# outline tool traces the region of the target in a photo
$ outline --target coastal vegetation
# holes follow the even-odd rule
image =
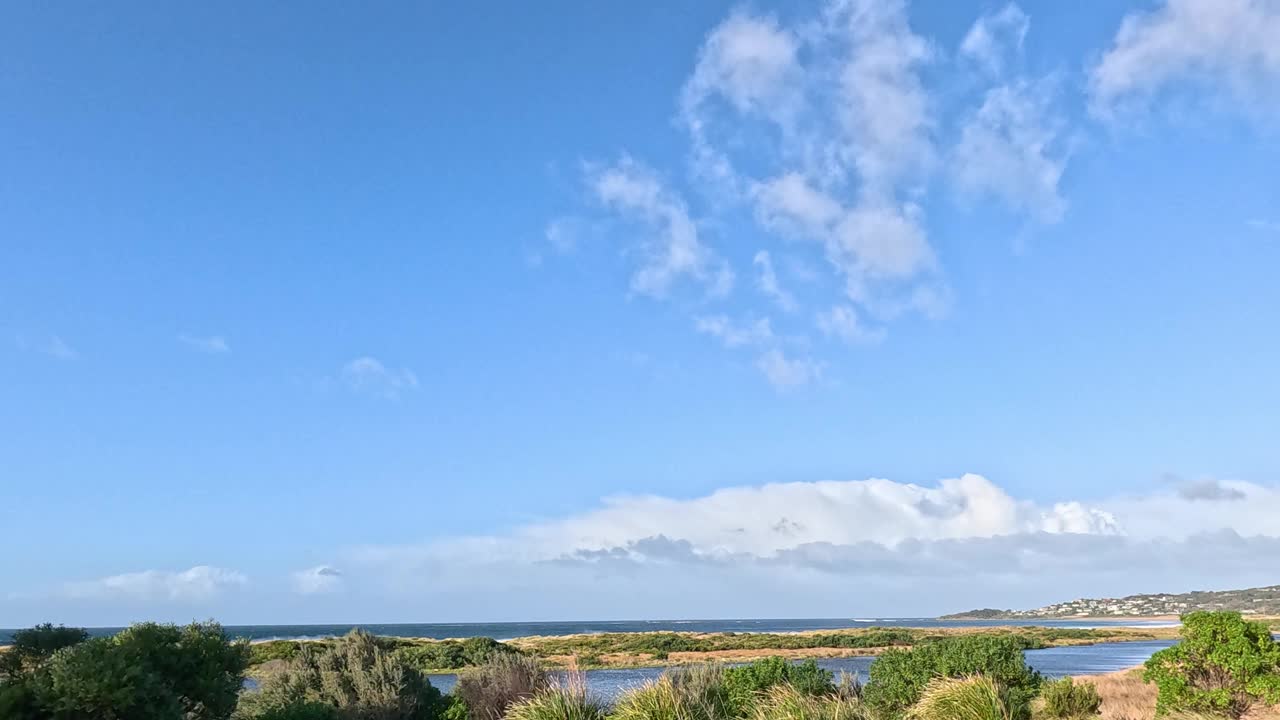
[[[872,663],[866,686],[849,676],[837,678],[813,662],[774,657],[743,664],[701,663],[670,668],[660,678],[607,703],[588,692],[580,670],[553,671],[526,642],[455,641],[426,648],[410,640],[379,638],[357,630],[342,638],[261,652],[256,687],[243,685],[254,651],[212,622],[181,627],[143,623],[108,638],[89,638],[76,629],[40,626],[17,636],[0,670],[0,718],[7,720],[1088,720],[1144,720],[1158,716],[1262,720],[1257,708],[1280,701],[1280,652],[1265,626],[1226,612],[1186,615],[1182,643],[1153,656],[1142,678],[1130,673],[1120,681],[1046,680],[1026,664],[1024,650],[1046,641],[1045,636],[1005,632],[930,633],[884,649]],[[418,665],[444,658],[465,664],[450,695],[441,694]],[[654,638],[632,639],[627,647],[651,650],[706,637],[654,633]],[[570,638],[555,651],[614,648],[621,638],[607,638],[603,647]],[[1145,696],[1131,691],[1134,684],[1147,688]],[[877,636],[901,642],[906,635]]]

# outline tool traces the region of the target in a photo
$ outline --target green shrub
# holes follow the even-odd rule
[[[251,666],[258,665],[275,660],[290,660],[296,657],[303,643],[298,641],[280,640],[274,640],[256,643],[252,643],[249,647],[249,662]]]
[[[15,676],[37,666],[58,650],[78,644],[88,639],[88,632],[81,628],[69,628],[61,625],[55,626],[50,623],[45,623],[29,629],[20,630],[13,633],[11,645],[8,649],[0,653],[0,674]]]
[[[1011,720],[1026,712],[1026,707],[1018,708],[1006,689],[989,677],[976,675],[962,678],[935,678],[928,683],[920,695],[919,699],[906,713],[907,720]]]
[[[1026,665],[1023,653],[1026,639],[1015,636],[958,636],[921,644],[910,649],[889,649],[879,656],[870,666],[870,681],[864,691],[864,697],[870,705],[886,717],[899,717],[918,701],[930,682],[939,678],[957,678],[980,674],[989,678],[1005,690],[1010,698],[1010,709],[1014,714],[1014,720],[1023,720],[1028,714],[1029,703],[1039,689],[1042,677]]]
[[[88,640],[54,653],[29,679],[36,705],[51,717],[105,720],[226,720],[235,709],[247,661],[247,648],[243,642],[229,642],[221,627],[215,623],[198,623],[183,627],[145,623],[130,627],[113,637]]]
[[[1070,676],[1057,680],[1044,683],[1040,694],[1043,713],[1047,716],[1064,720],[1083,718],[1099,714],[1102,700],[1094,683],[1085,681],[1077,684]]]
[[[500,720],[511,705],[531,697],[550,686],[547,674],[536,661],[523,655],[500,653],[492,655],[486,664],[460,672],[453,693],[464,702],[470,720]]]
[[[422,670],[459,669],[483,664],[496,654],[519,654],[519,649],[488,637],[474,637],[462,641],[446,640],[400,645],[395,651],[407,662]]]
[[[750,704],[756,694],[780,684],[788,684],[803,694],[817,695],[834,693],[833,673],[819,668],[812,659],[796,664],[779,657],[772,657],[741,666],[724,669],[724,685],[731,700],[740,710]]]
[[[1199,611],[1182,616],[1181,643],[1156,653],[1147,661],[1143,677],[1145,681],[1155,683],[1158,689],[1157,714],[1162,715],[1177,711],[1205,712],[1239,718],[1256,702],[1280,703],[1280,648],[1264,623],[1245,621],[1238,612],[1215,612]]]
[[[818,695],[803,692],[788,684],[774,686],[761,695],[751,710],[750,717],[754,720],[869,720],[870,714],[867,708],[859,702],[847,699],[834,694]]]
[[[606,715],[606,706],[588,695],[584,678],[580,675],[572,675],[566,682],[554,684],[531,697],[516,703],[509,707],[505,715],[505,720],[603,720]]]
[[[441,695],[417,669],[407,664],[396,654],[382,647],[371,634],[355,630],[329,646],[303,644],[296,656],[277,672],[265,680],[260,691],[245,696],[241,716],[254,718],[269,717],[273,713],[292,718],[287,713],[322,712],[306,707],[312,705],[324,705],[334,709],[337,717],[354,720],[434,720],[445,706]]]

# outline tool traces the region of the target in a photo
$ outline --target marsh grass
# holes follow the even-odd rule
[[[580,672],[569,672],[567,676],[550,684],[549,686],[530,697],[512,704],[506,711],[505,720],[602,720],[606,717],[608,709],[605,704],[593,698],[588,694],[585,676]]]
[[[804,692],[790,685],[784,684],[771,687],[758,698],[749,716],[751,720],[873,720],[869,710],[861,702],[843,697],[837,694],[815,695]]]
[[[1086,718],[1098,715],[1102,700],[1097,688],[1092,681],[1076,681],[1069,677],[1046,682],[1041,689],[1040,697],[1036,704],[1037,716],[1065,720]]]
[[[1011,708],[1006,690],[994,680],[979,674],[967,677],[935,679],[926,686],[919,699],[906,713],[907,720],[1014,720],[1016,708]]]

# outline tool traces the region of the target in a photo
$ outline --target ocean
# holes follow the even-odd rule
[[[973,620],[965,621],[930,618],[831,618],[827,619],[759,619],[523,622],[481,623],[321,624],[293,625],[224,625],[229,636],[254,640],[287,639],[316,639],[340,636],[358,627],[376,635],[440,639],[484,636],[501,640],[532,635],[556,636],[593,633],[663,631],[703,632],[793,632],[813,630],[878,627],[984,627],[1029,625],[1082,628],[1116,626],[1164,626],[1176,624],[1162,621],[1124,620]],[[119,627],[88,628],[91,636],[110,636],[124,629]],[[0,629],[0,645],[11,643],[13,629]]]

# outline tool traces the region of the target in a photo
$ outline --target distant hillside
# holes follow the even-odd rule
[[[1030,610],[1000,610],[988,608],[942,616],[942,619],[999,619],[1177,615],[1196,610],[1233,610],[1248,614],[1269,615],[1280,615],[1280,584],[1265,587],[1237,590],[1213,591],[1195,591],[1178,594],[1153,594],[1135,595],[1119,598],[1079,599]]]

